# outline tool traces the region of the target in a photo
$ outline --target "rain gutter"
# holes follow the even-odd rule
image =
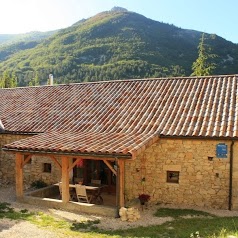
[[[84,153],[70,152],[56,151],[52,151],[34,150],[30,150],[12,149],[4,148],[3,146],[2,150],[7,152],[22,153],[39,154],[39,155],[41,154],[48,155],[46,154],[53,155],[58,155],[75,156],[82,156],[87,157],[108,158],[132,159],[132,155],[126,154],[117,154],[111,153],[113,154],[97,153]]]
[[[227,137],[217,137],[201,136],[179,136],[163,135],[159,135],[159,138],[178,139],[202,139],[217,140],[238,140],[238,136],[237,138]]]

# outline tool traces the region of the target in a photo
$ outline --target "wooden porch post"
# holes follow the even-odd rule
[[[125,205],[124,190],[125,192],[125,175],[124,171],[125,165],[125,161],[121,159],[120,160],[119,158],[118,163],[120,169],[119,170],[119,174],[116,176],[119,176],[119,187],[120,185],[119,192],[119,203],[120,207],[124,207]]]
[[[68,158],[69,162],[69,169],[68,169],[69,175],[69,182],[72,183],[73,183],[73,170],[72,164],[73,166],[73,159],[72,158]],[[70,169],[71,167],[72,167],[72,169]]]
[[[16,175],[16,196],[19,200],[19,198],[23,198],[23,155],[19,153],[16,153],[15,169]]]
[[[62,163],[62,199],[63,203],[65,203],[69,202],[69,174],[68,170],[69,166],[69,161],[67,157],[61,157]]]

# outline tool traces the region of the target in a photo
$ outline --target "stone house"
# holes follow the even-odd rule
[[[0,153],[0,175],[1,181],[16,182],[18,199],[24,197],[23,189],[38,178],[49,184],[57,183],[62,177],[63,187],[63,203],[69,202],[68,188],[69,172],[72,168],[74,177],[83,177],[85,181],[95,178],[101,178],[118,197],[120,206],[124,205],[126,201],[136,197],[143,192],[151,196],[151,202],[158,203],[181,204],[227,209],[238,209],[238,75],[222,76],[190,77],[111,81],[51,86],[30,87],[11,89],[0,89],[0,141],[2,149]]]

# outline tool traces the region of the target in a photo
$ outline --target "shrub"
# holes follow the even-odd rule
[[[149,201],[150,199],[150,195],[146,194],[139,194],[139,196],[138,197],[141,203],[142,204]]]
[[[48,186],[47,183],[43,182],[45,181],[39,180],[35,180],[37,181],[34,181],[31,183],[31,187],[39,189],[39,188],[43,188]]]

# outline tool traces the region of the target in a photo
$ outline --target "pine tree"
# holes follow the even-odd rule
[[[198,57],[192,66],[193,73],[190,75],[195,76],[202,76],[211,75],[215,68],[216,68],[216,64],[213,62],[212,61],[213,58],[217,57],[216,55],[211,53],[211,47],[207,44],[205,43],[206,37],[205,39],[205,34],[203,33],[200,39],[200,41],[198,47]]]
[[[38,72],[36,72],[34,78],[31,78],[33,79],[29,82],[29,86],[39,86],[40,84],[39,79]]]
[[[11,85],[10,83],[11,88],[13,88],[17,87],[17,77],[14,72],[13,74],[12,72],[11,77]]]
[[[12,75],[7,71],[6,70],[3,74],[2,78],[0,80],[0,87],[3,88],[13,88],[17,86],[17,79],[15,75],[16,74],[12,74]]]
[[[5,84],[4,79],[3,81],[3,77],[1,77],[0,80],[0,88],[4,88]]]

